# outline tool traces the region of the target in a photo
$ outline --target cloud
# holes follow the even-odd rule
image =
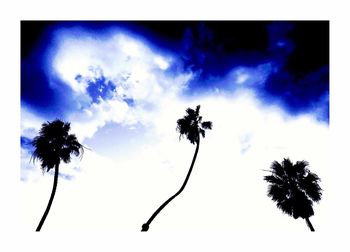
[[[29,109],[25,106],[21,105],[21,110],[21,136],[24,137],[31,139],[34,138],[39,131],[42,123],[45,122],[45,119],[41,117],[36,115]]]
[[[21,152],[20,169],[20,180],[23,181],[27,181],[29,176],[31,176],[34,172],[35,174],[35,169],[33,165],[30,162],[31,157],[31,153],[28,149],[24,148],[21,148]]]
[[[55,55],[52,63],[54,72],[58,73],[60,77],[78,93],[86,93],[87,83],[81,83],[76,80],[77,75],[94,78],[101,73],[93,70],[97,69],[102,70],[105,77],[114,82],[122,81],[123,77],[130,78],[129,84],[137,82],[142,82],[154,78],[154,74],[158,71],[161,72],[167,69],[167,67],[174,59],[170,56],[162,55],[151,50],[146,44],[139,40],[128,35],[119,32],[103,40],[93,37],[93,34],[78,37],[67,34],[60,34],[61,38],[61,42],[56,50],[54,54]],[[157,86],[161,86],[163,83],[156,79]]]
[[[80,101],[81,110],[71,112],[68,119],[76,124],[72,125],[79,134],[80,139],[93,136],[95,132],[109,122],[122,123],[128,125],[140,123],[147,124],[149,120],[143,114],[156,109],[160,99],[171,99],[184,89],[191,78],[191,73],[180,73],[166,70],[177,60],[172,56],[164,54],[159,51],[156,52],[141,40],[119,32],[117,32],[103,40],[93,37],[91,33],[78,37],[60,33],[61,41],[55,51],[52,63],[52,72],[57,74],[62,80],[74,90],[76,99]]]
[[[281,161],[285,157],[290,157],[294,161],[305,159],[310,162],[310,169],[322,178],[321,186],[327,192],[330,188],[328,160],[328,127],[307,114],[296,117],[291,116],[274,106],[262,105],[251,92],[243,91],[230,97],[224,96],[208,95],[187,100],[183,98],[161,100],[152,127],[146,129],[151,138],[138,142],[139,149],[130,149],[128,155],[115,153],[114,158],[106,158],[93,151],[86,151],[82,160],[70,167],[80,166],[81,172],[75,176],[74,183],[61,182],[55,201],[55,213],[49,216],[48,229],[66,230],[66,223],[62,223],[63,215],[70,226],[70,230],[104,230],[139,231],[140,227],[160,204],[178,190],[186,175],[194,152],[194,146],[184,139],[179,142],[179,136],[175,129],[177,119],[183,116],[186,108],[201,104],[201,114],[204,120],[212,120],[213,128],[202,141],[194,169],[188,185],[182,195],[167,206],[152,224],[152,231],[229,231],[276,230],[309,232],[303,220],[295,220],[283,214],[266,195],[267,185],[262,179],[273,160]],[[28,184],[23,187],[24,195],[35,200],[36,204],[26,205],[27,215],[35,216],[35,211],[41,211],[39,201],[47,201],[45,193],[35,191],[50,190],[51,184],[41,181],[35,186]],[[315,206],[315,215],[311,221],[320,230],[326,227],[328,218],[327,211],[330,202],[326,198]]]
[[[59,178],[60,177],[66,180],[71,180],[75,178],[75,176],[68,174],[67,174],[60,172],[59,174]]]
[[[186,83],[191,77],[191,73],[180,73],[168,72],[167,69],[174,60],[169,56],[154,52],[143,42],[124,34],[118,33],[105,40],[101,40],[87,35],[79,38],[61,33],[61,42],[53,55],[51,75],[61,79],[61,85],[67,85],[74,91],[73,95],[80,105],[80,109],[70,111],[65,120],[71,122],[71,133],[75,134],[82,143],[84,139],[93,137],[97,130],[110,123],[126,125],[132,127],[138,124],[149,125],[156,116],[161,100],[173,99],[186,87]],[[24,104],[21,108],[21,136],[25,139],[33,139],[38,133],[42,123],[55,118],[46,118],[36,115]],[[23,149],[21,156],[22,163],[21,176],[26,181],[30,176],[30,172],[35,171],[34,166],[29,163],[31,153]],[[101,88],[108,91],[100,92]]]
[[[292,76],[290,72],[283,70],[273,73],[266,82],[265,87],[256,90],[261,93],[262,100],[268,103],[271,102],[278,102],[288,113],[293,114],[311,113],[317,118],[328,123],[329,119],[328,111],[329,109],[329,100],[326,98],[329,97],[329,66],[327,65],[298,78]]]
[[[31,149],[32,151],[33,147],[31,143],[32,139],[26,138],[28,137],[22,137],[22,135],[20,139],[21,145],[21,147],[30,151]]]
[[[293,52],[295,48],[295,44],[291,38],[291,34],[294,29],[295,29],[295,25],[293,23],[289,22],[275,22],[271,24],[267,26],[267,28],[269,36],[269,50],[276,59],[280,61],[280,63],[284,63],[287,59],[288,56]]]
[[[238,66],[232,69],[228,75],[229,75],[229,79],[232,79],[232,81],[235,85],[239,85],[250,86],[250,88],[258,88],[265,85],[266,82],[270,75],[271,74],[277,71],[277,67],[275,63],[271,62],[267,63],[264,63],[256,65],[258,66],[252,67]]]

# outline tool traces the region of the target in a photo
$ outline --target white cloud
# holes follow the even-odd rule
[[[264,85],[269,75],[277,69],[277,65],[271,62],[267,63],[263,63],[258,65],[254,67],[239,66],[232,69],[228,76],[229,80],[230,82],[231,80],[234,84],[243,85]]]
[[[109,38],[102,40],[88,35],[77,38],[68,34],[60,34],[61,38],[61,42],[55,52],[55,55],[52,63],[54,71],[58,73],[61,78],[77,92],[84,93],[87,87],[86,83],[78,83],[75,79],[78,74],[91,77],[95,73],[90,71],[91,67],[103,69],[103,73],[106,78],[115,82],[120,81],[121,77],[128,75],[131,79],[128,84],[139,82],[144,86],[151,88],[147,85],[153,84],[156,87],[161,87],[164,83],[159,79],[154,79],[155,74],[158,75],[168,68],[173,59],[169,56],[154,52],[144,43],[140,40],[119,32]],[[150,79],[152,83],[142,83]]]
[[[73,112],[69,119],[75,123],[74,128],[78,131],[81,141],[86,137],[91,137],[101,127],[110,122],[129,124],[135,124],[140,122],[146,125],[149,121],[148,117],[141,115],[157,108],[161,99],[171,99],[184,89],[192,76],[191,73],[173,74],[169,75],[166,70],[174,60],[171,56],[161,54],[152,50],[142,41],[125,34],[118,32],[114,35],[104,40],[87,35],[78,38],[67,34],[60,34],[61,42],[56,49],[52,63],[54,71],[75,91],[76,99],[83,101],[84,107],[82,111]],[[88,80],[95,80],[102,76],[116,85],[116,91],[111,98],[99,98],[100,103],[85,104],[89,99],[87,94]],[[134,104],[129,106],[125,99],[131,99]]]
[[[154,58],[156,59],[154,60],[157,65],[158,65],[161,70],[165,70],[168,69],[169,65],[169,62],[168,62],[163,58],[159,56]]]
[[[32,138],[36,136],[39,131],[41,126],[43,122],[45,122],[44,118],[42,118],[33,114],[29,109],[24,106],[21,106],[21,119],[20,123],[21,127],[21,136],[23,136],[31,139]]]
[[[101,99],[99,104],[93,103],[89,108],[85,109],[80,113],[75,113],[70,117],[70,121],[75,122],[72,125],[72,131],[77,133],[76,135],[80,141],[87,137],[92,137],[99,127],[103,127],[106,123],[111,122],[120,123],[126,120],[129,109],[126,103],[119,100],[111,100],[105,101]]]
[[[245,73],[241,74],[238,74],[236,82],[238,83],[236,84],[241,84],[245,82],[245,81],[249,79],[249,75],[248,74],[244,74]]]

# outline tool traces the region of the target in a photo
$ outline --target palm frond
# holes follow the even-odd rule
[[[296,190],[293,194],[292,200],[293,206],[293,218],[297,219],[297,218],[301,217],[302,218],[307,218],[313,215],[314,213],[312,206],[313,204],[311,200],[301,191],[300,190]]]
[[[297,161],[294,165],[294,169],[299,173],[302,175],[306,175],[304,174],[308,171],[307,167],[309,166],[309,163],[307,161],[303,160],[301,161]]]
[[[211,131],[212,127],[212,122],[210,121],[206,121],[201,123],[201,127],[204,129],[210,129]]]
[[[71,154],[78,156],[83,153],[83,147],[78,141],[74,134],[69,134],[70,127],[70,123],[65,123],[58,119],[52,122],[47,122],[43,123],[38,136],[35,137],[32,142],[34,149],[32,156],[33,162],[36,160],[40,160],[43,171],[48,171],[54,167],[54,166],[59,164],[61,160],[66,163],[71,162]]]
[[[293,215],[293,203],[291,199],[284,199],[286,200],[278,201],[276,205],[277,205],[277,207],[285,213],[291,216]]]
[[[264,176],[264,180],[270,183],[278,186],[281,186],[286,182],[283,180],[279,177],[272,175],[266,175],[268,176]]]
[[[290,194],[288,188],[287,188],[284,186],[279,186],[274,184],[270,184],[268,188],[268,195],[273,201],[280,202],[287,200],[289,197],[290,199]]]
[[[186,111],[187,116],[194,118],[196,117],[196,113],[195,110],[194,110],[191,108],[187,108]]]
[[[289,158],[285,158],[282,162],[281,168],[282,166],[283,168],[283,169],[286,175],[290,177],[290,178],[294,178],[296,174],[295,171],[294,166],[293,168],[293,163],[291,162]]]
[[[271,165],[271,175],[264,176],[264,180],[269,183],[268,190],[268,196],[277,203],[277,207],[294,218],[307,218],[313,215],[313,201],[317,202],[321,199],[322,191],[318,183],[320,180],[316,174],[310,172],[308,168],[308,161],[297,161],[294,165],[289,158],[286,158],[280,163],[274,160]]]
[[[271,164],[271,166],[270,167],[272,171],[272,173],[280,177],[281,178],[285,176],[284,166],[283,168],[282,166],[279,162],[275,161]]]
[[[200,135],[205,138],[205,129],[211,129],[212,124],[210,123],[212,122],[205,122],[201,123],[202,118],[199,114],[200,109],[200,105],[198,105],[195,110],[188,108],[186,109],[186,113],[184,117],[180,119],[177,120],[177,126],[176,130],[180,133],[179,137],[179,141],[184,135],[192,144],[194,144],[198,143]]]
[[[197,105],[196,108],[195,113],[197,118],[199,116],[200,106],[201,105]]]
[[[320,180],[320,179],[316,174],[309,172],[307,176],[302,180],[299,183],[300,188],[306,193],[306,195],[314,201],[317,202],[321,200],[322,194],[322,190],[318,183]]]

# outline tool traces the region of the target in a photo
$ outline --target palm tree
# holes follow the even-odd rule
[[[71,160],[71,154],[78,156],[83,153],[84,150],[82,145],[78,141],[74,134],[69,134],[70,128],[70,123],[65,123],[60,120],[56,120],[51,122],[43,123],[38,136],[33,139],[32,144],[34,147],[34,151],[32,157],[34,162],[37,158],[41,163],[41,168],[43,172],[49,172],[49,170],[53,168],[55,169],[53,187],[51,195],[46,209],[40,221],[36,231],[40,231],[43,224],[50,210],[55,194],[57,186],[59,170],[59,165],[61,160],[66,163],[69,163]]]
[[[308,217],[314,216],[313,205],[313,201],[318,202],[321,200],[322,190],[319,185],[320,178],[314,173],[310,172],[307,161],[297,161],[294,165],[288,158],[283,160],[281,164],[276,161],[272,163],[270,171],[273,175],[264,176],[264,180],[270,183],[268,189],[268,196],[277,203],[277,207],[281,209],[285,213],[296,219],[300,217],[305,219],[307,225],[312,232],[315,231]]]
[[[197,105],[196,109],[194,110],[190,108],[186,108],[186,115],[182,118],[177,121],[177,130],[180,134],[179,139],[184,136],[192,143],[190,144],[196,144],[195,152],[189,170],[185,179],[180,189],[172,196],[161,205],[153,214],[147,222],[142,225],[142,231],[148,231],[150,225],[153,220],[167,204],[180,194],[184,189],[188,181],[194,165],[197,155],[199,149],[200,139],[200,134],[204,139],[205,135],[205,130],[212,129],[212,122],[208,121],[202,122],[202,116],[199,116],[200,105]]]

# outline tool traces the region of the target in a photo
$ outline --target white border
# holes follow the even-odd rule
[[[242,1],[157,1],[95,1],[91,3],[84,1],[61,0],[57,1],[1,1],[1,71],[3,75],[1,107],[2,123],[1,137],[2,141],[0,152],[2,157],[8,161],[1,164],[1,214],[0,229],[2,233],[1,251],[32,251],[59,251],[88,250],[110,251],[120,248],[124,251],[142,251],[146,250],[159,251],[230,251],[234,249],[248,251],[253,250],[283,251],[331,249],[336,252],[338,248],[347,247],[345,238],[349,221],[349,188],[347,181],[350,168],[347,158],[350,154],[349,141],[350,119],[349,67],[349,48],[348,9],[344,2],[335,4],[330,1],[315,0],[273,1],[246,0]],[[19,59],[20,38],[19,34],[20,20],[31,20],[41,20],[164,20],[200,20],[331,20],[331,115],[332,150],[331,154],[334,173],[334,213],[344,217],[344,223],[334,223],[327,233],[316,233],[311,235],[287,237],[282,234],[216,234],[185,236],[178,234],[83,234],[25,233],[20,231],[16,218],[18,212],[26,209],[19,209],[17,188],[19,181],[19,147],[20,66]]]

